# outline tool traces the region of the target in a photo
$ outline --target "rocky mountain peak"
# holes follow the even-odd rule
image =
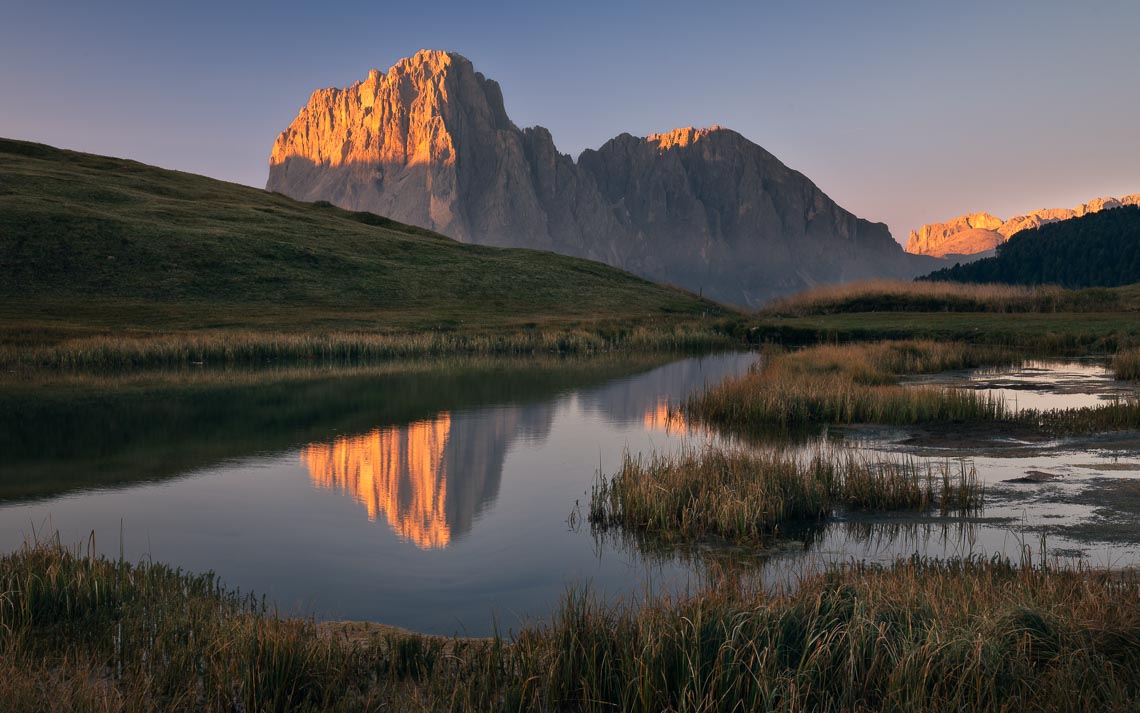
[[[458,240],[501,246],[539,248],[605,262],[658,281],[679,285],[726,302],[753,307],[776,295],[816,284],[872,277],[909,277],[933,269],[931,262],[905,255],[883,225],[863,221],[835,204],[808,179],[738,133],[719,127],[686,127],[642,138],[623,133],[596,150],[584,150],[577,162],[557,150],[550,132],[541,128],[521,130],[508,118],[499,85],[476,71],[467,59],[454,53],[424,50],[345,89],[319,89],[275,142],[271,155],[268,188],[302,200],[327,200],[342,207],[373,212],[442,232]]]
[[[686,147],[707,136],[714,132],[727,130],[717,124],[706,128],[684,127],[674,129],[670,132],[650,134],[645,140],[650,144],[654,144],[662,151],[677,147]]]

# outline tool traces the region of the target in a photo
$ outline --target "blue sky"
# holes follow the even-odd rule
[[[741,132],[808,176],[845,207],[866,218],[887,222],[898,240],[920,224],[984,209],[1002,217],[1042,207],[1069,206],[1096,196],[1140,192],[1140,2],[1067,2],[619,2],[534,3],[406,2],[74,2],[6,0],[0,25],[0,135],[124,157],[263,187],[271,145],[316,87],[347,85],[424,47],[458,51],[503,87],[508,112],[519,126],[540,124],[550,129],[560,150],[575,155],[622,132],[643,135],[680,126],[720,124]]]

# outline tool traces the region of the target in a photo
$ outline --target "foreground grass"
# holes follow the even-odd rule
[[[329,710],[568,711],[870,711],[1129,710],[1140,700],[1140,586],[1131,579],[992,561],[905,561],[888,568],[848,566],[805,579],[792,592],[765,594],[752,587],[728,584],[681,599],[658,598],[639,606],[605,606],[583,592],[571,592],[549,622],[526,627],[510,640],[449,641],[393,632],[361,642],[330,636],[311,622],[279,618],[255,601],[224,589],[213,579],[150,564],[133,565],[84,557],[55,546],[39,546],[0,557],[0,694],[8,710],[243,711]]]
[[[690,399],[685,407],[691,415],[712,424],[744,431],[803,429],[821,425],[866,424],[910,425],[959,423],[1002,424],[1031,428],[1057,435],[1140,428],[1140,399],[1124,399],[1098,407],[1044,411],[1026,410],[1016,411],[999,398],[966,389],[931,386],[903,386],[901,376],[979,367],[1012,365],[1021,361],[1014,350],[962,343],[913,340],[909,341],[810,347],[796,352],[770,352],[762,365],[745,376],[730,379]]]
[[[677,455],[654,455],[646,459],[626,454],[618,471],[610,478],[600,475],[591,493],[589,520],[596,530],[604,531],[613,528],[667,542],[718,538],[740,544],[758,544],[775,537],[782,527],[825,519],[838,507],[863,510],[924,510],[937,506],[944,512],[973,510],[981,506],[982,488],[974,471],[961,464],[956,472],[947,464],[939,472],[910,460],[873,460],[848,451],[840,452],[817,451],[809,456],[771,450],[709,446],[701,450],[685,449]]]
[[[969,284],[921,281],[871,280],[821,287],[776,300],[762,312],[769,316],[800,317],[814,315],[869,312],[956,312],[1031,313],[1076,312],[1106,312],[1137,308],[1130,292],[1105,288],[1072,290],[1050,285],[1032,287],[995,284]]]

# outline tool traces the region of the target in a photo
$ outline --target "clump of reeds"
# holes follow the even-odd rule
[[[710,445],[700,450],[685,448],[675,455],[654,454],[648,458],[626,454],[619,469],[609,478],[600,472],[591,493],[589,520],[597,532],[614,528],[668,542],[716,538],[740,544],[765,542],[786,525],[800,525],[829,517],[837,507],[879,511],[940,509],[944,513],[976,510],[981,504],[983,490],[974,470],[963,462],[955,472],[947,464],[938,469],[910,458],[876,459],[850,451],[835,451],[819,448],[807,453]]]
[[[861,312],[985,312],[1008,313],[1106,311],[1119,309],[1123,302],[1118,294],[1108,289],[1069,290],[1056,286],[1037,286],[1033,287],[997,284],[971,284],[925,281],[868,280],[837,285],[822,286],[776,300],[763,311],[770,316],[801,316]]]
[[[445,640],[395,632],[359,643],[329,635],[310,622],[282,619],[257,602],[224,589],[214,580],[152,564],[134,565],[88,557],[54,546],[39,546],[0,556],[0,699],[8,710],[224,711],[411,710],[436,711],[771,711],[1133,710],[1140,701],[1140,587],[1134,579],[999,560],[901,561],[889,567],[850,565],[805,578],[790,589],[769,594],[748,583],[701,591],[685,598],[655,597],[643,602],[606,606],[583,590],[571,590],[547,622],[525,626],[513,639]]]
[[[510,355],[589,354],[620,350],[689,350],[735,344],[728,335],[706,328],[683,326],[641,327],[626,329],[537,329],[500,333],[471,333],[436,331],[386,334],[362,332],[288,333],[245,331],[206,331],[144,336],[102,336],[73,339],[50,345],[0,345],[0,367],[30,366],[63,369],[116,369],[146,367],[174,367],[194,364],[213,365],[265,364],[275,362],[310,362],[332,364],[356,364],[399,358],[462,355]]]
[[[795,352],[770,352],[759,368],[744,376],[730,379],[690,399],[687,410],[702,420],[733,428],[749,429],[770,428],[793,429],[820,424],[880,423],[889,424],[910,424],[957,421],[980,422],[1008,420],[1014,415],[1001,399],[967,390],[939,387],[909,387],[899,384],[900,375],[926,373],[1004,363],[1016,363],[1019,358],[1003,350],[951,342],[913,341],[814,347]]]
[[[742,449],[710,448],[700,451],[685,449],[676,455],[630,456],[627,452],[618,471],[609,479],[600,473],[591,493],[589,520],[598,529],[616,527],[655,534],[664,539],[692,539],[713,535],[734,541],[759,541],[788,521],[819,519],[830,513],[837,474],[834,461],[819,456],[803,461],[778,452],[747,452]]]
[[[1112,359],[1111,368],[1116,378],[1124,380],[1131,380],[1135,381],[1140,380],[1140,348],[1131,348],[1117,352]]]

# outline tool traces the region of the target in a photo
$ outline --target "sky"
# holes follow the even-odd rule
[[[126,158],[260,187],[267,181],[270,148],[316,88],[348,85],[424,47],[459,52],[502,86],[508,113],[517,125],[550,128],[559,150],[574,156],[623,132],[641,136],[682,126],[722,125],[736,130],[806,175],[841,205],[864,218],[886,222],[901,243],[913,227],[983,210],[1003,218],[1043,207],[1071,207],[1098,196],[1140,193],[1140,3],[1133,0],[942,2],[622,2],[325,2],[217,2],[0,0],[0,135]]]

